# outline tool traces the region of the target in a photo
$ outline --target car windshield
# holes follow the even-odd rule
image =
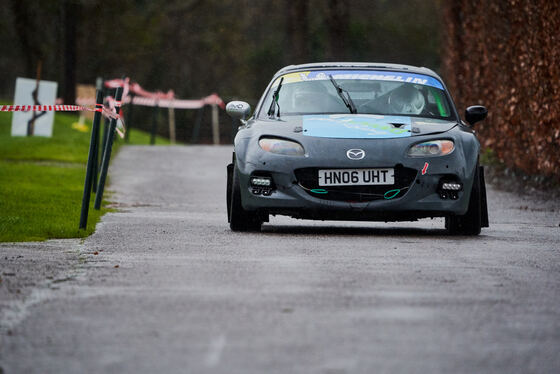
[[[286,74],[277,78],[273,83],[261,107],[266,109],[260,111],[260,117],[267,117],[278,112],[281,116],[318,114],[334,114],[351,113],[350,109],[341,96],[341,91],[337,92],[337,86],[344,92],[344,96],[349,96],[358,114],[400,115],[444,119],[449,119],[453,117],[448,100],[441,82],[430,76],[400,72],[365,70],[313,70]],[[274,112],[269,115],[268,110],[271,106],[274,94],[282,78],[284,78],[281,88],[278,93],[277,104],[273,106]]]

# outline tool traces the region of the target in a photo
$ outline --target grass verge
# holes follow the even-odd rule
[[[91,234],[100,218],[108,209],[103,206],[100,211],[93,209],[93,193],[89,213],[87,230],[78,230],[85,172],[89,146],[91,122],[86,122],[87,127],[86,131],[80,131],[72,127],[77,121],[77,115],[56,113],[52,138],[36,137],[11,137],[11,113],[0,113],[0,242],[23,241],[37,241],[55,238],[69,238],[84,237]],[[130,135],[130,144],[149,144],[150,135],[138,130],[133,130]],[[123,142],[118,138],[113,149],[113,157]],[[169,144],[168,140],[158,137],[155,144]]]

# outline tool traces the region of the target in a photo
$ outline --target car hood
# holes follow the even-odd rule
[[[367,114],[331,114],[329,115],[318,115],[286,116],[275,122],[285,123],[288,127],[293,126],[293,132],[300,132],[304,136],[329,138],[366,139],[399,138],[432,134],[445,132],[456,126],[458,122],[444,120],[404,116],[373,115]]]

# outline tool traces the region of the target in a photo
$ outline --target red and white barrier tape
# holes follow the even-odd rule
[[[162,107],[178,109],[197,109],[201,108],[206,105],[217,105],[221,107],[221,108],[225,108],[225,105],[221,98],[215,94],[211,95],[198,100],[180,100],[156,99],[152,98],[140,97],[136,96],[132,98],[128,97],[126,98],[125,103],[130,104],[153,107],[157,106]]]
[[[5,112],[11,112],[20,111],[24,112],[33,111],[80,111],[90,110],[90,109],[80,105],[2,105],[0,107],[0,111]],[[95,109],[92,110],[95,111]]]
[[[124,104],[130,104],[153,107],[157,106],[166,108],[185,109],[199,109],[206,105],[219,105],[222,109],[225,108],[225,104],[221,98],[217,94],[213,94],[198,100],[179,100],[175,99],[171,100],[165,99],[158,99],[135,96],[134,97],[130,96],[125,97],[122,102]],[[95,104],[95,98],[76,98],[76,104],[86,106]]]
[[[112,88],[123,87],[123,103],[127,104],[130,103],[137,105],[155,107],[155,106],[182,109],[199,109],[206,105],[217,105],[225,110],[225,104],[221,98],[215,93],[198,100],[180,100],[175,98],[174,92],[170,89],[166,94],[160,91],[156,92],[150,92],[145,90],[136,82],[131,83],[129,78],[123,79],[113,79],[105,82],[105,87]],[[130,94],[134,94],[133,99]]]
[[[118,113],[118,109],[120,106],[120,102],[116,102],[113,98],[113,103],[111,110],[101,104],[89,105],[0,105],[0,112],[28,112],[33,111],[37,112],[54,111],[70,111],[74,112],[81,111],[100,112],[104,116],[108,118],[117,120],[117,131],[121,137],[124,137],[125,128],[123,118]],[[113,109],[114,106],[117,110]]]
[[[56,105],[4,105],[0,106],[0,111],[7,112],[11,112],[20,111],[24,112],[33,111],[39,112],[48,111],[82,111],[101,112],[105,117],[117,120],[117,131],[121,137],[124,137],[125,128],[123,119],[119,112],[122,104],[130,104],[153,107],[157,106],[178,109],[199,109],[207,105],[217,105],[225,110],[225,104],[221,98],[215,93],[198,100],[177,100],[172,89],[166,93],[160,91],[156,92],[150,92],[145,90],[136,82],[131,83],[129,78],[123,79],[115,79],[104,82],[105,86],[109,88],[123,87],[123,100],[118,102],[111,96],[104,98],[109,108],[96,104],[94,98],[76,98],[77,105],[63,105],[59,98]]]
[[[160,91],[154,92],[150,92],[142,88],[139,84],[135,82],[131,83],[129,77],[124,79],[113,79],[105,82],[105,87],[110,88],[114,88],[123,87],[123,97],[128,96],[129,92],[133,93],[134,95],[148,98],[157,99],[165,99],[170,100],[174,99],[174,93],[171,89],[166,93]]]

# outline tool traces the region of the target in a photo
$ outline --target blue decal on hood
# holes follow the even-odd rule
[[[333,115],[309,115],[303,116],[303,134],[307,136],[335,138],[394,138],[407,137],[411,136],[411,118],[404,116],[362,115],[337,114]]]

